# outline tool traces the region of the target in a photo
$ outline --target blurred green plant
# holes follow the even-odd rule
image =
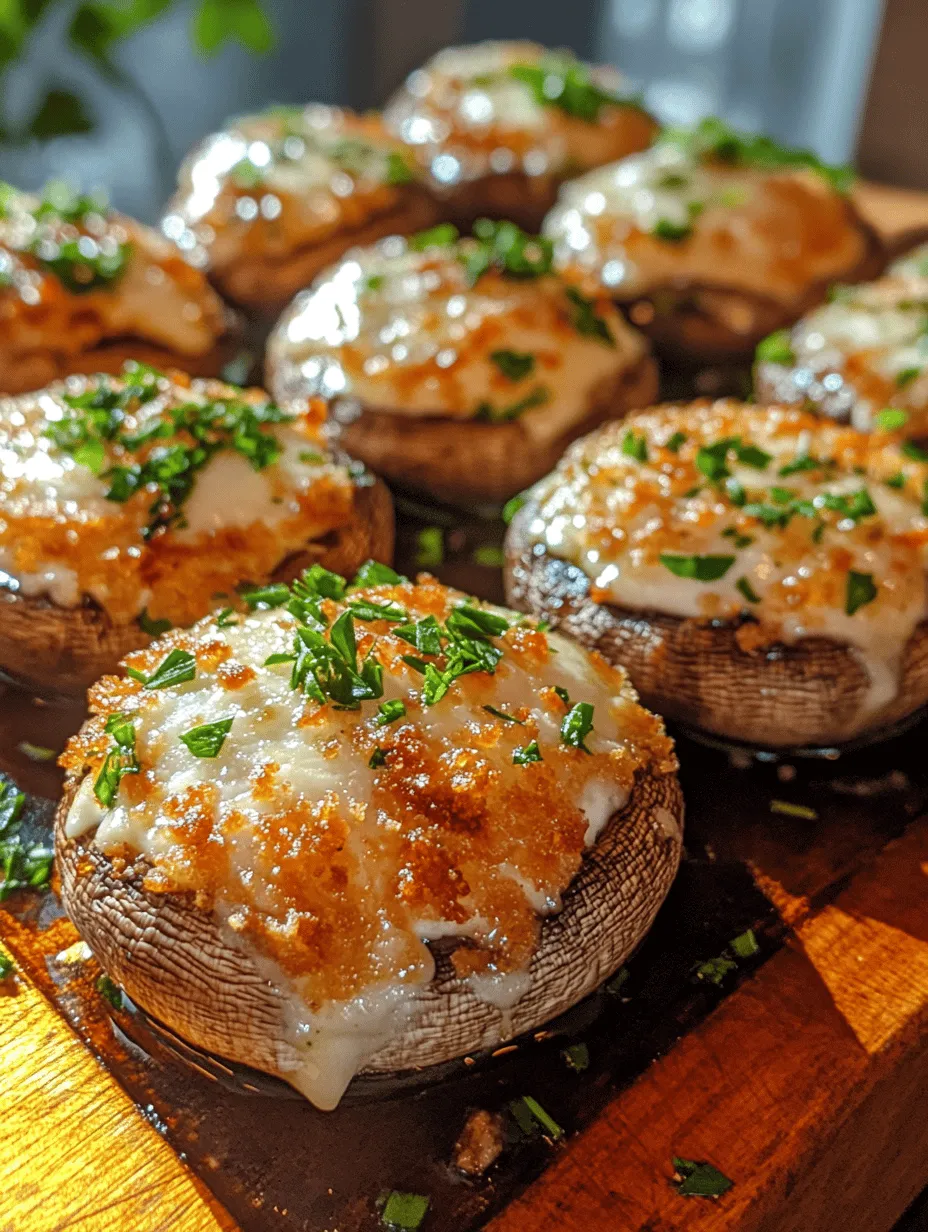
[[[95,68],[101,78],[130,93],[160,126],[160,120],[149,99],[118,61],[117,51],[129,38],[170,11],[186,5],[186,0],[0,0],[0,142],[17,143],[88,133],[95,127],[95,116],[89,103],[60,79],[48,82],[44,96],[31,116],[18,123],[11,120],[8,96],[9,71],[28,54],[29,44],[45,23],[61,15],[68,45]],[[194,0],[190,28],[192,45],[202,57],[214,56],[227,42],[237,42],[254,54],[265,54],[274,46],[275,34],[262,0]]]

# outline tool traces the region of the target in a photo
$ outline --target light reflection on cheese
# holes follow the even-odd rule
[[[389,631],[396,623],[355,621],[360,657],[373,652],[384,667],[384,699],[403,699],[406,717],[381,727],[376,703],[366,702],[355,712],[319,705],[290,688],[289,665],[263,667],[268,655],[291,648],[295,621],[281,609],[254,615],[231,629],[204,622],[170,642],[193,649],[199,664],[194,681],[157,692],[112,677],[94,688],[91,706],[101,714],[70,743],[65,759],[75,773],[90,765],[67,819],[68,836],[92,835],[93,845],[110,852],[125,844],[151,861],[146,884],[157,892],[190,890],[213,909],[234,943],[246,946],[282,999],[286,1033],[279,1051],[290,1081],[321,1107],[334,1107],[355,1071],[414,1016],[417,994],[435,974],[428,939],[467,938],[453,959],[457,974],[478,995],[504,1011],[524,994],[541,916],[559,910],[560,898],[612,814],[626,802],[638,767],[673,771],[672,748],[658,719],[641,709],[622,672],[564,639],[515,624],[498,642],[504,653],[494,674],[462,675],[436,705],[422,704],[422,677],[399,657],[411,648]],[[127,711],[135,723],[142,774],[124,777],[115,807],[106,811],[95,801],[92,783],[101,755],[102,713]],[[397,601],[415,619],[433,615],[441,622],[463,596],[428,580],[358,593]],[[566,707],[553,685],[595,708],[587,752],[568,747],[559,736]],[[232,716],[231,731],[216,759],[195,759],[178,738],[192,726]],[[132,656],[133,664],[150,671],[166,652],[166,644]],[[514,765],[513,751],[537,740],[542,761]],[[521,720],[508,723],[484,709],[488,704]],[[383,749],[385,765],[369,766],[375,748]],[[341,605],[325,602],[332,621]]]
[[[231,592],[240,580],[263,581],[282,559],[308,542],[346,523],[352,515],[353,483],[344,466],[336,463],[320,443],[321,408],[292,408],[293,422],[265,427],[283,447],[274,463],[258,471],[240,454],[227,448],[213,455],[195,479],[181,525],[146,539],[144,532],[157,489],[144,489],[124,504],[107,498],[109,465],[132,464],[138,458],[111,441],[100,475],[58,447],[47,434],[47,428],[71,414],[62,397],[92,388],[97,378],[75,378],[40,393],[0,399],[0,569],[6,576],[3,587],[30,596],[46,595],[61,607],[74,607],[87,594],[119,620],[129,620],[147,607],[149,616],[188,624],[213,606],[214,592]],[[164,380],[161,395],[127,416],[122,429],[131,436],[167,419],[167,411],[186,402],[205,404],[212,398],[253,398],[257,395],[212,382],[172,383]],[[153,447],[168,448],[177,440],[158,440]],[[120,388],[118,379],[102,378],[108,387]]]
[[[271,388],[282,398],[292,392],[360,401],[366,407],[406,416],[436,416],[461,420],[472,419],[485,404],[500,413],[541,389],[542,403],[518,413],[519,422],[539,441],[553,440],[589,412],[591,400],[612,379],[639,362],[646,353],[642,339],[607,301],[595,306],[616,342],[614,347],[577,330],[565,283],[556,276],[518,279],[487,271],[471,287],[464,263],[471,241],[416,251],[396,236],[375,246],[355,250],[296,299],[272,335],[268,351]],[[513,380],[493,361],[493,352],[512,352],[531,358],[530,370]]]
[[[917,625],[927,616],[925,572],[928,556],[928,517],[924,511],[928,465],[903,454],[898,434],[868,436],[790,408],[752,408],[730,400],[640,413],[588,436],[570,448],[555,470],[531,491],[539,509],[526,528],[530,541],[579,566],[590,577],[595,598],[633,611],[665,613],[683,618],[732,619],[745,612],[760,623],[741,628],[746,648],[819,636],[853,647],[871,678],[864,709],[877,711],[897,693],[902,654]],[[733,448],[724,460],[728,476],[712,482],[697,462],[699,448],[716,445],[727,438],[771,455],[763,467],[740,461]],[[661,560],[661,554],[724,558],[729,562],[721,577],[709,582],[675,575]],[[855,518],[826,505],[831,497],[853,498],[865,491],[876,512]],[[876,596],[848,612],[851,573],[870,577]],[[833,460],[833,465],[790,472],[790,463],[803,456]],[[646,462],[629,455],[634,439],[646,441]],[[786,525],[767,525],[751,508],[759,506],[773,523],[782,509]],[[686,438],[676,453],[665,446],[679,432]],[[728,484],[742,489],[743,504],[734,504]],[[752,603],[738,583],[750,589],[759,601]],[[806,502],[798,512],[792,502]]]
[[[561,186],[558,202],[545,219],[542,232],[555,242],[555,263],[570,276],[624,300],[666,286],[725,287],[768,297],[782,304],[792,304],[821,280],[835,279],[856,266],[865,254],[865,240],[841,196],[834,192],[820,175],[804,170],[763,171],[696,160],[676,144],[660,143],[645,151],[592,171]],[[661,225],[682,229],[682,239],[660,237]]]

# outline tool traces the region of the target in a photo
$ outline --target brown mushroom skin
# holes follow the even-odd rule
[[[686,619],[655,612],[636,612],[596,602],[590,597],[591,581],[581,569],[530,543],[526,530],[538,509],[530,501],[514,517],[506,539],[505,588],[507,605],[549,621],[552,627],[626,669],[645,706],[669,719],[735,743],[778,749],[839,745],[878,736],[928,703],[928,622],[920,623],[906,646],[901,666],[900,687],[896,696],[884,709],[861,716],[860,707],[868,686],[868,675],[850,647],[822,638],[808,638],[791,645],[777,643],[755,650],[744,650],[737,639],[739,624]]]
[[[600,425],[656,400],[659,376],[653,358],[646,356],[591,393],[585,415],[561,436],[545,444],[536,443],[518,420],[507,423],[490,423],[435,416],[416,416],[367,407],[356,400],[336,400],[332,406],[326,430],[335,444],[392,483],[424,493],[453,504],[500,503],[548,473],[570,443]],[[283,400],[299,394],[299,384],[289,391],[286,377],[272,381],[275,394]]]
[[[525,996],[505,1015],[474,996],[465,983],[454,975],[447,948],[435,947],[436,977],[421,992],[407,1029],[368,1061],[362,1073],[392,1073],[439,1064],[486,1048],[541,1025],[581,1000],[622,964],[647,931],[675,876],[681,854],[683,801],[676,775],[639,770],[628,804],[611,818],[563,897],[563,911],[545,919],[531,968],[532,984]],[[75,841],[65,838],[64,823],[81,779],[71,777],[59,807],[55,829],[56,853],[64,904],[77,929],[106,970],[136,1004],[195,1046],[224,1058],[288,1079],[281,1002],[245,952],[221,932],[213,915],[198,908],[190,895],[157,894],[145,889],[143,861],[115,863],[85,838]]]
[[[764,294],[762,287],[751,293],[735,288],[686,282],[658,287],[647,293],[617,304],[632,323],[647,336],[660,357],[673,362],[699,365],[751,361],[758,343],[771,333],[791,325],[808,311],[824,301],[836,278],[811,282],[800,299],[789,305]],[[877,233],[850,202],[845,202],[849,223],[861,232],[866,248],[860,262],[850,270],[841,273],[841,282],[865,281],[879,276],[885,267],[887,255]]]
[[[62,608],[44,597],[28,597],[11,590],[0,589],[0,671],[18,684],[41,694],[76,694],[84,691],[103,674],[114,670],[122,656],[148,645],[152,639],[135,623],[115,623],[103,608],[86,596],[76,608]],[[392,500],[385,484],[366,475],[354,488],[354,510],[351,522],[306,545],[305,550],[280,561],[266,580],[289,581],[314,562],[334,571],[351,577],[367,558],[391,562],[394,542],[394,518]]]

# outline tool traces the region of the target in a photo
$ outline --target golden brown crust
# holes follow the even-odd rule
[[[420,490],[452,503],[501,502],[533,483],[552,468],[569,443],[608,420],[619,418],[637,408],[649,405],[657,397],[658,379],[656,364],[647,355],[593,392],[587,413],[565,433],[550,443],[541,444],[531,438],[521,421],[497,424],[435,416],[413,416],[359,407],[356,402],[336,403],[332,409],[331,431],[339,446],[393,483]]]
[[[233,263],[212,269],[209,276],[216,288],[226,297],[243,308],[274,320],[298,292],[309,285],[319,273],[342,258],[350,248],[372,244],[389,235],[408,235],[431,227],[441,216],[438,206],[422,188],[416,185],[408,185],[399,190],[399,198],[393,208],[372,217],[357,227],[341,229],[335,234],[280,256],[246,251]]]
[[[75,608],[62,608],[43,597],[27,597],[10,590],[0,590],[0,671],[39,693],[80,693],[106,672],[112,671],[123,655],[147,645],[151,640],[134,621],[128,624],[116,623],[102,607],[87,598]],[[368,477],[355,487],[354,516],[350,523],[307,545],[305,551],[279,562],[268,580],[288,581],[313,562],[349,576],[367,559],[392,560],[394,533],[393,502],[384,484]]]
[[[525,530],[538,508],[529,502],[514,518],[507,537],[505,575],[507,603],[512,607],[549,620],[552,626],[626,669],[644,705],[671,719],[736,742],[775,748],[833,745],[879,734],[928,703],[928,622],[921,622],[904,650],[898,693],[888,705],[874,713],[860,713],[869,683],[867,672],[851,648],[823,638],[806,638],[792,645],[776,644],[745,651],[737,637],[736,622],[704,622],[653,612],[631,611],[591,600],[589,578],[581,569],[530,544]]]
[[[790,325],[825,299],[830,286],[837,282],[859,282],[877,277],[885,267],[887,255],[876,232],[848,201],[845,205],[850,220],[862,233],[866,247],[864,255],[856,265],[831,278],[812,283],[798,302],[788,305],[759,291],[751,295],[740,289],[683,282],[657,288],[620,305],[634,325],[647,335],[660,355],[672,360],[698,364],[750,360],[759,342],[770,333]]]
[[[681,848],[683,803],[676,775],[640,770],[628,804],[610,820],[563,897],[563,910],[543,923],[529,991],[506,1016],[477,998],[453,971],[447,947],[435,946],[436,978],[420,992],[410,1026],[367,1062],[364,1072],[388,1073],[437,1064],[480,1050],[540,1025],[573,1005],[607,978],[625,959],[646,932],[675,875]],[[63,826],[80,780],[70,779],[56,817],[56,849],[63,899],[69,915],[108,973],[138,1005],[199,1048],[287,1079],[281,1003],[250,959],[188,895],[155,894],[143,888],[140,869],[129,868],[119,876],[109,858],[84,840],[67,840]]]

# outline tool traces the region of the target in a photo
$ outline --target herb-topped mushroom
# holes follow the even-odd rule
[[[181,166],[178,189],[161,222],[163,232],[199,263],[224,295],[247,309],[272,317],[322,269],[338,259],[351,245],[370,243],[386,235],[411,233],[431,224],[439,215],[426,194],[414,181],[411,164],[400,144],[385,134],[376,117],[361,117],[337,108],[312,103],[304,107],[276,107],[257,115],[242,117],[197,145]]]
[[[130,365],[123,377],[75,377],[38,393],[0,399],[0,667],[10,675],[43,690],[67,692],[82,689],[129,651],[172,625],[190,624],[218,605],[233,603],[237,586],[292,575],[313,559],[353,569],[370,554],[389,558],[393,533],[391,502],[385,489],[360,468],[330,454],[320,437],[321,403],[279,409],[264,393]]]
[[[682,807],[673,752],[660,720],[641,708],[620,668],[501,609],[479,604],[425,576],[411,584],[381,566],[367,565],[350,590],[342,578],[315,567],[269,605],[231,628],[207,620],[128,657],[125,678],[107,677],[91,690],[92,717],[62,757],[70,775],[57,824],[57,847],[66,909],[105,968],[137,1004],[201,1049],[280,1075],[321,1108],[334,1108],[355,1072],[405,1071],[478,1052],[543,1023],[589,993],[619,965],[646,931],[674,875],[680,853]]]
[[[203,277],[174,247],[152,229],[107,209],[99,200],[75,194],[64,185],[50,185],[40,199],[0,183],[0,392],[16,393],[39,388],[53,380],[73,373],[118,372],[129,358],[166,366],[177,366],[199,375],[217,376],[238,347],[236,322]]]
[[[592,66],[577,60],[569,50],[551,51],[533,42],[494,42],[444,49],[411,75],[384,110],[385,124],[407,147],[446,214],[465,226],[482,216],[510,219],[534,231],[554,201],[558,184],[566,178],[647,147],[658,127],[611,66]]]
[[[551,244],[521,232],[514,224],[479,221],[473,238],[461,238],[449,223],[404,241],[396,236],[366,250],[356,250],[297,299],[278,324],[268,349],[268,380],[278,399],[317,394],[332,399],[332,425],[345,449],[388,478],[451,500],[501,501],[547,472],[570,440],[596,424],[654,400],[657,372],[644,342],[607,300],[590,300],[551,271]]]
[[[890,424],[915,437],[928,433],[928,248],[922,248],[892,264],[883,278],[856,286],[837,285],[830,291],[829,302],[800,319],[790,330],[781,330],[764,339],[758,347],[755,380],[760,399],[799,404],[866,430]]]
[[[513,605],[546,618],[627,668],[647,704],[670,717],[733,740],[773,747],[833,744],[873,735],[912,714],[928,700],[928,636],[925,571],[928,554],[928,456],[895,433],[863,434],[790,407],[753,407],[726,400],[654,409],[602,429],[574,445],[552,474],[535,486],[510,525],[506,590]]]
[[[558,203],[544,222],[543,232],[555,242],[555,264],[587,290],[611,295],[664,352],[695,363],[748,358],[761,338],[793,321],[821,299],[834,280],[873,276],[881,267],[880,244],[846,197],[852,177],[846,169],[827,166],[807,152],[785,149],[766,137],[740,134],[712,117],[692,129],[666,129],[651,149],[585,175],[562,187]]]

